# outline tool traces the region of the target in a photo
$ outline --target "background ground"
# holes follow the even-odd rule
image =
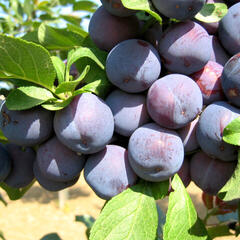
[[[86,231],[84,224],[75,221],[75,216],[87,214],[97,218],[104,203],[104,201],[97,197],[81,177],[77,184],[70,188],[69,189],[69,199],[62,210],[58,205],[58,193],[53,193],[43,190],[36,182],[21,200],[15,201],[10,201],[4,193],[3,195],[9,204],[6,208],[1,202],[0,204],[0,229],[4,234],[6,240],[40,240],[45,235],[51,233],[58,233],[62,240],[86,240],[85,229]],[[192,182],[188,188],[188,190],[200,216],[201,217],[205,215],[205,209],[202,204],[201,199],[201,192]],[[162,209],[166,212],[167,204],[167,199],[166,199],[159,202]],[[223,240],[233,240],[238,238],[232,237],[217,238]],[[210,222],[216,221],[213,217]]]

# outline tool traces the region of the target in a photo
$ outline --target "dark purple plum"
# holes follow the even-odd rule
[[[146,103],[146,96],[139,94],[131,94],[124,92],[120,90],[115,90],[109,94],[105,101],[112,111],[114,119],[114,131],[121,135],[126,136],[130,136],[137,128],[146,123],[150,120],[150,118],[147,112]]]
[[[123,41],[129,39],[135,38],[139,35],[140,26],[138,18],[135,16],[131,16],[122,18],[120,17],[114,16],[108,13],[103,7],[99,7],[96,11],[91,18],[89,25],[89,33],[90,37],[97,47],[101,49],[106,51],[110,51],[114,46]]]
[[[74,151],[87,154],[95,153],[104,149],[111,139],[113,134],[114,128],[114,122],[112,113],[110,108],[106,104],[103,100],[93,94],[89,93],[85,93],[76,96],[73,100],[67,107],[62,110],[56,112],[54,119],[54,129],[58,139],[66,146]]]
[[[162,25],[158,22],[156,23],[152,26],[145,32],[143,37],[146,41],[150,43],[157,49],[158,49],[159,43],[161,39],[163,33],[162,29]]]
[[[4,146],[1,143],[0,145],[0,182],[4,180],[9,174],[11,170],[12,166],[12,161],[11,157]]]
[[[219,38],[222,44],[226,51],[232,55],[237,54],[240,50],[240,33],[239,29],[240,21],[240,3],[237,3],[228,9],[228,13],[222,18],[219,24],[218,32]]]
[[[145,41],[137,39],[131,39],[122,42],[112,49],[107,58],[106,65],[106,69],[107,75],[110,81],[116,86],[122,90],[128,92],[132,93],[141,92],[147,89],[157,80],[159,76],[161,71],[161,67],[160,58],[156,49],[149,43]]]
[[[210,157],[203,152],[202,151],[197,153],[191,158],[190,163],[190,172],[192,181],[198,186],[201,190],[210,195],[216,195],[219,191],[226,183],[230,178],[235,170],[236,164],[237,161],[231,162],[224,162],[217,159],[210,158]]]
[[[164,127],[174,129],[182,128],[192,121],[201,112],[202,106],[202,95],[200,90],[197,84],[190,78],[184,75],[180,74],[170,74],[161,78],[154,83],[151,87],[148,92],[147,99],[147,106],[148,112],[151,117],[155,122]]]
[[[136,11],[129,9],[124,7],[121,0],[101,0],[101,2],[103,6],[110,14],[121,17],[125,17],[130,16],[136,13]]]
[[[27,110],[18,111],[8,110],[6,104],[4,103],[1,109],[0,116],[0,127],[5,137],[12,143],[23,146],[33,146],[41,143],[48,139],[51,135],[53,131],[53,116],[52,112],[39,107]]]
[[[198,117],[192,121],[184,127],[179,129],[177,131],[179,135],[183,142],[184,148],[185,153],[190,152],[197,150],[199,147],[199,145],[197,141],[196,134],[196,130],[199,119],[199,117]]]
[[[159,43],[159,52],[164,65],[171,72],[181,73],[188,75],[193,73],[203,68],[210,59],[211,49],[211,44],[209,40],[209,36],[205,29],[195,22],[189,21],[174,24],[165,31],[164,32],[161,40]]]
[[[120,193],[130,186],[134,185],[137,180],[137,176],[132,170],[128,160],[127,151],[125,148],[115,145],[107,145],[105,149],[97,153],[92,155],[87,159],[86,164],[84,168],[84,176],[86,181],[93,190],[99,197],[107,200],[111,198]]]
[[[34,178],[33,169],[33,164],[36,158],[36,156],[35,152],[32,148],[28,147],[23,148],[23,147],[13,144],[6,144],[6,148],[12,160],[12,168],[10,173],[4,181],[8,186],[15,188],[22,188],[27,186],[32,182]]]
[[[224,129],[231,121],[240,116],[240,110],[234,107],[223,101],[218,101],[220,102],[215,102],[207,106],[201,114],[196,133],[197,139],[200,146],[203,151],[211,157],[219,159],[223,161],[233,161],[237,159],[237,153],[238,147],[224,142],[222,138]]]
[[[171,0],[167,1],[165,0],[152,0],[153,4],[160,13],[169,18],[174,18],[179,20],[183,20],[190,19],[193,17],[200,11],[204,4],[205,4],[206,0]]]
[[[52,138],[40,146],[37,151],[37,155],[36,159],[39,169],[44,177],[50,180],[56,181],[63,182],[69,181],[80,175],[85,163],[85,157],[71,150],[64,145],[55,137]]]
[[[177,173],[181,179],[186,189],[187,186],[188,188],[188,184],[189,185],[191,181],[190,168],[190,162],[189,160],[185,158],[181,167]]]
[[[230,102],[238,107],[240,107],[240,53],[233,56],[233,57],[229,59],[229,61],[225,64],[222,75],[221,80],[222,87],[225,94],[225,95]]]
[[[139,177],[148,181],[159,182],[167,179],[172,176],[177,172],[178,172],[183,162],[184,156],[184,148],[181,139],[175,131],[160,127],[160,126],[154,123],[150,123],[144,125],[136,130],[131,136],[129,141],[128,150],[128,155],[129,161],[134,171]]]
[[[225,64],[229,59],[229,57],[221,45],[217,37],[213,35],[214,36],[209,36],[209,39],[211,43],[211,54],[210,61],[213,61],[218,63],[223,66],[225,65]]]
[[[73,185],[78,181],[79,177],[80,176],[78,176],[71,180],[66,182],[61,182],[53,181],[48,179],[43,175],[39,169],[37,162],[34,162],[33,170],[34,174],[34,175],[36,179],[40,185],[41,186],[45,189],[49,191],[59,191],[69,187]]]
[[[215,62],[209,61],[204,67],[204,68],[197,72],[191,75],[191,77],[198,85],[202,93],[203,99],[203,103],[204,105],[208,105],[216,101],[226,100],[221,86],[221,77],[223,69],[223,66]]]

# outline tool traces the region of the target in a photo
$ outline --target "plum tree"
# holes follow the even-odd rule
[[[4,180],[9,174],[11,170],[12,161],[10,156],[5,147],[1,144],[0,145],[0,182]]]
[[[201,112],[203,101],[201,92],[197,84],[190,78],[184,75],[180,74],[170,74],[161,78],[155,82],[150,88],[148,92],[147,99],[147,107],[149,114],[154,121],[160,125],[167,128],[176,129],[186,126],[189,123]]]
[[[44,177],[50,180],[62,182],[70,181],[79,175],[83,168],[85,163],[85,157],[74,152],[61,143],[55,136],[46,142],[40,145],[37,151],[37,155],[36,160],[39,169]]]
[[[209,61],[204,67],[204,68],[197,72],[191,75],[191,76],[195,81],[198,85],[202,93],[203,99],[203,103],[204,105],[208,105],[216,101],[220,101],[225,100],[225,97],[222,89],[221,82],[221,77],[223,69],[223,66],[215,62]]]
[[[12,167],[10,173],[4,181],[8,186],[15,188],[21,188],[25,187],[30,184],[33,180],[34,179],[33,168],[33,164],[36,158],[36,156],[35,152],[32,148],[28,147],[23,148],[23,147],[13,144],[6,144],[5,146],[11,158],[12,162]]]
[[[105,148],[105,147],[111,139],[113,134],[114,128],[114,122],[112,113],[110,108],[106,104],[103,100],[93,94],[89,93],[85,93],[76,96],[73,100],[67,107],[62,110],[56,112],[54,119],[54,129],[58,139],[65,145],[74,151],[86,154],[94,153],[100,151]]]
[[[128,152],[129,161],[135,173],[140,177],[148,181],[156,182],[165,180],[174,175],[180,168],[183,162],[184,156],[184,148],[181,139],[175,131],[160,127],[160,126],[154,123],[148,123],[136,129],[129,139]]]
[[[101,0],[101,2],[103,6],[110,14],[121,17],[127,17],[132,15],[136,13],[136,11],[125,8],[122,3],[121,0]]]
[[[106,103],[112,111],[114,119],[114,131],[121,135],[126,136],[130,136],[137,128],[146,123],[150,120],[150,118],[147,112],[146,103],[146,96],[139,94],[131,94],[124,92],[120,90],[115,90],[109,94],[106,99]]]
[[[143,40],[135,39],[131,39],[122,42],[115,46],[108,55],[106,63],[106,72],[109,79],[113,84],[122,90],[127,92],[134,93],[141,92],[147,89],[157,80],[159,76],[161,71],[161,67],[160,58],[156,49],[149,43]]]
[[[231,145],[223,141],[222,137],[224,129],[227,125],[229,123],[240,115],[240,110],[234,107],[223,101],[218,101],[220,102],[215,102],[207,106],[201,114],[196,133],[197,139],[200,146],[203,151],[210,156],[225,161],[232,161],[237,159],[237,146]]]
[[[51,135],[53,131],[53,115],[51,111],[48,111],[42,108],[38,107],[32,109],[19,111],[8,110],[5,102],[1,108],[0,117],[0,127],[3,133],[8,140],[12,143],[23,146],[33,146],[39,144],[48,139]]]
[[[71,180],[64,182],[59,182],[51,180],[50,180],[43,175],[40,170],[36,161],[35,160],[33,167],[33,169],[34,175],[36,179],[40,185],[41,186],[45,189],[49,191],[59,191],[69,187],[73,185],[78,181],[79,177],[80,176],[78,176]]]
[[[97,153],[92,155],[87,159],[86,164],[84,168],[84,176],[86,181],[93,190],[99,197],[107,200],[118,194],[130,186],[136,183],[137,179],[136,175],[131,168],[128,158],[127,151],[125,148],[115,145],[107,145],[105,149]]]
[[[240,107],[240,84],[239,80],[240,76],[240,52],[229,59],[229,61],[225,64],[222,75],[221,79],[221,83],[223,91],[224,91],[225,95],[230,102],[238,107]]]
[[[194,154],[190,161],[190,169],[191,177],[192,181],[206,193],[212,195],[216,195],[219,191],[226,183],[232,175],[235,169],[237,161],[229,162],[224,162],[217,159],[210,158],[208,155],[201,151],[195,154]]]
[[[207,0],[172,0],[168,1],[164,0],[152,0],[153,3],[156,8],[159,12],[167,17],[176,19],[181,20],[191,19],[193,17],[200,11],[206,1]]]
[[[184,74],[188,75],[200,70],[204,67],[206,63],[210,60],[211,52],[211,44],[209,40],[209,36],[205,29],[198,24],[192,21],[187,21],[174,24],[165,31],[159,44],[159,52],[164,65],[170,72],[175,72]],[[171,2],[170,0],[166,2]]]
[[[140,26],[138,18],[135,16],[131,16],[122,18],[120,17],[114,16],[107,12],[103,7],[99,7],[93,15],[90,21],[89,26],[89,34],[92,40],[97,46],[99,48],[106,51],[110,51],[114,46],[123,41],[129,39],[135,38],[139,35]]]
[[[240,3],[237,3],[230,7],[227,14],[222,18],[219,24],[218,32],[219,38],[222,44],[226,51],[232,55],[237,54],[240,50],[240,34],[238,26],[239,26],[240,22]]]

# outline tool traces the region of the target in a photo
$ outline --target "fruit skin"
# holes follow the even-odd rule
[[[170,74],[161,78],[154,83],[150,88],[148,92],[147,99],[147,106],[148,112],[151,117],[155,122],[164,127],[172,129],[176,129],[181,128],[185,126],[189,123],[201,112],[203,101],[201,92],[197,84],[190,78],[184,75],[180,74]]]
[[[228,55],[223,48],[220,43],[217,37],[213,35],[214,36],[209,36],[209,38],[211,45],[211,56],[210,61],[213,61],[218,63],[223,66],[224,66],[229,59],[229,57]]]
[[[23,147],[13,144],[6,144],[5,147],[11,157],[12,163],[12,167],[10,173],[4,181],[8,186],[15,188],[22,188],[27,186],[32,182],[34,178],[33,169],[33,164],[36,158],[36,156],[35,152],[32,148],[28,147],[23,148]]]
[[[223,66],[215,62],[209,61],[204,67],[204,68],[197,72],[191,75],[192,79],[197,83],[202,93],[203,99],[203,103],[204,105],[208,105],[216,101],[220,101],[225,100],[225,97],[222,89],[221,82],[221,77],[223,69]]]
[[[34,175],[39,184],[45,189],[49,191],[59,191],[69,187],[73,185],[78,181],[79,177],[80,176],[78,176],[71,180],[66,182],[59,182],[50,180],[46,178],[45,177],[41,172],[38,167],[38,166],[37,162],[34,162],[33,169]]]
[[[219,191],[226,183],[230,178],[235,170],[236,164],[237,161],[231,162],[224,162],[217,159],[210,158],[209,156],[204,153],[204,152],[201,151],[195,154],[194,154],[190,161],[190,169],[191,177],[192,181],[206,193],[210,195],[216,195]]]
[[[197,125],[199,120],[199,116],[196,118],[184,127],[179,129],[177,131],[179,135],[183,142],[184,148],[185,153],[194,151],[198,149],[199,147],[199,145],[197,141],[196,134]]]
[[[125,8],[122,3],[121,0],[101,0],[101,2],[103,6],[110,14],[121,17],[127,17],[132,15],[136,13],[136,11]]]
[[[79,155],[68,148],[64,145],[55,137],[54,137],[38,147],[36,161],[38,165],[38,168],[41,172],[43,176],[50,180],[62,182],[70,181],[79,175],[83,168],[85,163],[85,158],[83,155]]]
[[[172,18],[174,18],[180,20],[184,20],[189,19],[195,16],[201,9],[206,1],[207,0],[170,0],[168,1],[164,0],[152,0],[153,3],[156,8],[159,12],[167,17]]]
[[[95,154],[89,156],[86,162],[84,169],[84,176],[86,181],[96,194],[101,198],[108,200],[123,191],[130,186],[134,185],[137,180],[137,176],[132,170],[128,160],[127,151],[125,148],[115,145],[107,145],[105,149]]]
[[[136,38],[139,34],[140,26],[138,18],[135,16],[131,16],[122,18],[120,17],[114,16],[108,13],[103,7],[99,7],[93,15],[90,21],[89,26],[89,33],[90,37],[97,47],[102,50],[109,51],[116,45],[121,42],[128,39]]]
[[[139,94],[131,94],[124,92],[120,90],[115,90],[109,94],[106,99],[106,103],[110,108],[113,114],[114,120],[114,131],[121,135],[129,137],[137,128],[146,123],[150,120],[150,118],[147,112],[146,103],[146,96]]]
[[[221,80],[222,87],[226,97],[231,103],[238,107],[240,107],[240,84],[239,80],[240,78],[240,52],[229,59],[229,61],[225,64],[222,75]]]
[[[240,116],[240,110],[234,107],[223,101],[218,101],[220,102],[215,102],[207,106],[201,114],[196,133],[197,139],[200,146],[203,151],[210,156],[219,159],[223,161],[233,161],[237,159],[237,151],[238,147],[224,142],[222,138],[224,129],[231,121]]]
[[[175,72],[184,74],[188,75],[200,70],[204,67],[206,63],[210,60],[211,52],[211,43],[209,40],[209,36],[205,29],[198,24],[192,21],[187,21],[174,24],[165,31],[164,32],[161,40],[159,43],[159,52],[163,63],[167,70],[171,72]]]
[[[41,143],[48,139],[51,135],[53,131],[53,116],[52,112],[51,112],[39,107],[27,110],[17,111],[8,110],[5,103],[2,106],[0,114],[0,127],[5,137],[12,143],[23,146],[33,146]]]
[[[0,144],[0,182],[4,180],[9,174],[11,170],[12,164],[11,156],[9,154],[3,144]]]
[[[223,17],[219,23],[218,33],[219,39],[221,43],[227,52],[228,52],[232,55],[237,54],[240,50],[240,33],[239,29],[240,21],[240,3],[237,3],[228,9],[228,13]]]
[[[112,113],[110,108],[106,104],[103,100],[93,94],[89,93],[85,93],[76,96],[73,100],[67,107],[62,110],[56,112],[54,119],[54,129],[58,139],[66,146],[74,151],[79,152],[85,154],[89,154],[94,153],[100,151],[105,148],[105,147],[111,139],[113,134],[114,128],[114,122]]]
[[[177,173],[181,179],[185,187],[186,188],[187,188],[191,181],[190,168],[190,162],[189,160],[185,158],[181,167]]]
[[[134,93],[141,92],[149,88],[158,78],[160,74],[161,70],[161,65],[160,58],[156,49],[149,43],[143,40],[137,39],[131,39],[122,42],[115,46],[108,55],[106,63],[106,72],[110,82],[122,90],[130,93]]]
[[[132,168],[137,175],[145,180],[150,181],[157,182],[165,180],[172,176],[177,172],[178,172],[183,162],[184,156],[184,151],[183,144],[179,136],[175,131],[160,127],[160,126],[154,123],[150,123],[144,125],[136,130],[131,136],[129,141],[128,150],[128,156],[130,164]]]

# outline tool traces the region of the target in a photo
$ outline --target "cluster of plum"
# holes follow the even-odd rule
[[[0,146],[0,181],[17,188],[27,186],[35,177],[41,186],[51,191],[57,191],[70,186],[76,183],[83,168],[86,181],[96,194],[103,199],[109,199],[136,183],[139,178],[155,182],[167,180],[178,172],[186,187],[192,181],[208,194],[215,195],[233,174],[237,161],[237,147],[223,142],[222,137],[223,131],[227,124],[240,115],[240,42],[240,3],[229,2],[229,12],[220,22],[208,24],[192,20],[206,2],[222,2],[224,1],[186,0],[152,0],[152,4],[163,17],[181,20],[164,29],[157,23],[140,35],[142,24],[136,16],[136,11],[124,8],[120,0],[102,0],[102,5],[92,16],[89,26],[89,35],[98,48],[109,52],[106,63],[106,72],[109,80],[113,85],[113,89],[104,100],[91,93],[84,93],[75,97],[67,107],[54,113],[39,107],[22,111],[8,111],[6,104],[2,104],[0,116],[0,128],[11,144]],[[35,152],[30,148],[35,146]]]

